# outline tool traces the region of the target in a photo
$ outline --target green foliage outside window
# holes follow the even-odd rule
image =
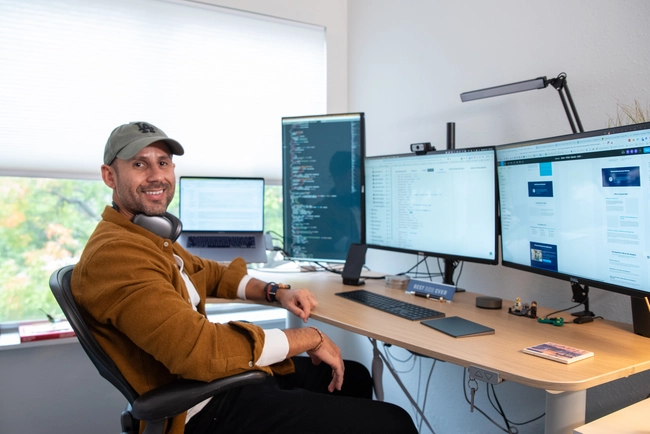
[[[100,215],[106,203],[110,203],[110,191],[102,182],[94,181],[0,177],[0,322],[34,319],[45,319],[45,312],[60,317],[60,311],[49,289],[49,277],[58,267],[76,262],[89,236],[100,219]]]
[[[111,190],[101,181],[94,181],[36,178],[0,177],[0,323],[26,320],[45,319],[46,313],[60,319],[62,314],[49,289],[49,278],[55,270],[65,265],[77,262],[89,237],[97,224],[106,205],[111,203]],[[282,233],[281,186],[267,186],[265,194],[265,225],[267,230]],[[169,212],[178,215],[178,193],[169,207]]]
[[[279,237],[283,234],[283,204],[282,187],[278,185],[269,185],[267,184],[265,188],[265,205],[264,220],[265,232],[271,231],[274,238]]]

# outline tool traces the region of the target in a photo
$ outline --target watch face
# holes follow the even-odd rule
[[[269,302],[275,302],[276,300],[276,294],[278,287],[278,285],[274,282],[270,282],[266,284],[265,290],[266,300]]]
[[[276,298],[277,290],[280,289],[290,289],[291,285],[279,283],[281,284],[276,284],[275,282],[271,282],[267,284],[265,288],[266,296],[267,301],[272,302],[277,302]]]
[[[272,284],[270,290],[270,295],[271,301],[275,302],[276,300],[276,294],[279,287],[277,284]]]

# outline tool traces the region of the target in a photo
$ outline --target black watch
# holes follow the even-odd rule
[[[267,300],[270,302],[277,302],[276,295],[279,288],[279,287],[280,286],[273,282],[272,282],[268,284],[267,295]]]
[[[290,285],[286,284],[277,284],[274,282],[270,282],[266,284],[265,290],[266,300],[269,302],[276,302],[278,301],[276,297],[278,288],[279,289],[291,289]]]

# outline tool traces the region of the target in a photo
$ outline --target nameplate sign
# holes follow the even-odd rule
[[[410,279],[406,291],[414,293],[416,295],[441,300],[451,301],[455,293],[455,286],[446,284],[414,279]]]

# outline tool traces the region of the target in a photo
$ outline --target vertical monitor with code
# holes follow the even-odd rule
[[[310,261],[345,262],[350,244],[364,242],[363,213],[363,161],[365,150],[364,113],[347,113],[340,114],[294,117],[286,117],[282,120],[283,196],[284,250],[293,259]]]

